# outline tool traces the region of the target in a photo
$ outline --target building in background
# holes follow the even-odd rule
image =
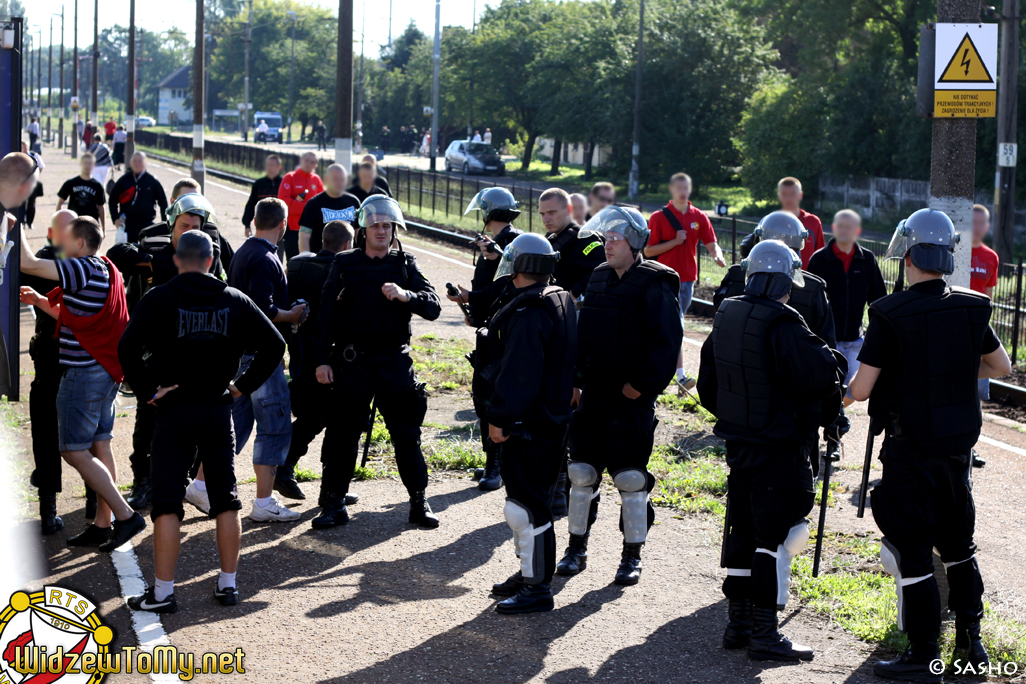
[[[157,125],[173,125],[179,122],[192,123],[192,107],[185,104],[187,100],[191,102],[192,90],[191,65],[186,65],[177,69],[159,83]]]

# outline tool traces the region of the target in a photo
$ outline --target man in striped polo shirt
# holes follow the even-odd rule
[[[79,471],[85,481],[100,497],[95,521],[81,534],[68,540],[69,545],[97,545],[102,552],[112,552],[146,527],[144,519],[127,504],[115,486],[116,468],[110,444],[114,420],[114,402],[123,375],[116,348],[129,318],[121,274],[107,258],[95,256],[102,240],[102,230],[92,217],[79,217],[72,222],[64,242],[66,258],[55,261],[39,259],[29,250],[23,226],[21,236],[21,272],[56,281],[60,284],[43,298],[30,290],[21,294],[35,300],[31,303],[57,319],[60,366],[64,369],[57,396],[58,438],[62,457]],[[111,513],[116,519],[111,526]]]

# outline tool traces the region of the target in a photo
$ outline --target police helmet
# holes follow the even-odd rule
[[[800,252],[804,246],[805,240],[808,236],[808,231],[795,215],[783,210],[773,212],[763,218],[754,232],[759,240],[779,240],[795,251]]]
[[[616,233],[624,237],[633,251],[637,252],[647,244],[650,232],[646,221],[640,212],[632,208],[609,205],[600,211],[588,221],[582,229],[581,233],[594,234],[605,238],[608,233]]]
[[[395,199],[382,194],[376,194],[368,197],[363,201],[358,211],[358,222],[362,229],[377,223],[386,222],[405,229],[406,225],[401,208]]]
[[[884,259],[903,259],[906,255],[910,256],[913,265],[922,270],[938,272],[949,276],[954,270],[954,249],[960,238],[948,216],[941,211],[925,208],[915,212],[897,226]]]
[[[790,293],[793,284],[804,286],[801,265],[801,260],[797,253],[780,240],[761,240],[751,251],[748,257],[742,261],[742,267],[746,272],[745,294],[765,297],[771,299],[778,299]]]
[[[510,223],[516,219],[521,213],[518,202],[510,191],[503,187],[492,187],[479,191],[471,201],[466,210],[464,215],[468,214],[473,211],[479,211],[482,221],[486,224],[490,221],[499,221]]]
[[[520,273],[543,275],[554,273],[560,254],[554,251],[549,241],[539,234],[533,233],[525,233],[515,238],[505,249],[500,259],[500,264],[496,271],[495,279]]]
[[[168,226],[173,229],[175,222],[180,215],[188,213],[194,214],[200,216],[203,220],[203,225],[214,218],[214,209],[207,199],[198,193],[189,193],[181,195],[177,200],[175,200],[167,210],[166,214]]]

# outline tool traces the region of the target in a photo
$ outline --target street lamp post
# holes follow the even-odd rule
[[[642,95],[643,61],[644,8],[644,0],[640,0],[639,27],[637,47],[637,66],[634,111],[631,169],[629,176],[628,194],[630,199],[635,199],[639,193],[640,171],[641,99]]]
[[[49,32],[48,61],[48,77],[47,122],[46,128],[47,134],[47,138],[52,142],[52,72],[53,50],[52,42],[53,24],[53,18],[54,14],[51,14]]]
[[[37,81],[37,100],[38,104],[37,113],[38,118],[37,121],[42,127],[42,99],[41,95],[42,77],[42,35],[41,26],[38,26],[38,31],[37,31],[39,38],[37,50],[37,67],[36,71]]]
[[[135,0],[130,0],[130,12],[128,58],[128,85],[126,97],[126,128],[125,159],[129,161],[134,153],[135,111],[136,72],[137,68],[136,49]]]
[[[94,32],[92,74],[92,106],[91,113],[94,126],[94,131],[99,128],[98,107],[98,67],[100,56],[98,41],[98,18],[99,0],[94,0]]]
[[[73,34],[73,85],[72,96],[76,103],[79,93],[79,70],[78,47],[77,43],[78,35],[78,4],[79,0],[75,0],[75,4]],[[78,157],[78,106],[72,106],[72,124],[71,147],[71,155],[73,159]]]
[[[250,94],[250,47],[252,36],[252,0],[248,0],[248,15],[245,32],[244,43],[245,48],[244,67],[244,99],[242,113],[242,120],[243,140],[248,141],[249,118],[250,114],[249,110]]]
[[[196,0],[196,31],[193,66],[193,151],[192,178],[198,182],[202,192],[205,184],[204,149],[204,113],[203,109],[204,95],[204,0]]]
[[[59,81],[60,85],[59,113],[58,126],[58,148],[61,149],[64,145],[64,126],[65,104],[65,85],[64,81],[65,75],[64,46],[65,31],[64,18],[64,8],[62,5],[61,20],[61,35],[60,58],[60,77]]]
[[[295,32],[297,21],[297,13],[294,11],[286,11],[287,17],[292,19],[291,36],[290,78],[289,83],[289,100],[287,120],[287,143],[291,145],[292,139],[292,134],[294,79],[295,43]]]
[[[432,108],[431,119],[431,134],[429,147],[430,163],[430,171],[436,171],[436,152],[437,148],[439,85],[441,25],[440,24],[440,0],[436,0],[435,7],[435,28],[433,50]]]
[[[352,49],[353,33],[353,0],[339,0],[336,79],[336,115],[334,137],[335,162],[340,164],[350,173],[352,166],[353,55]]]

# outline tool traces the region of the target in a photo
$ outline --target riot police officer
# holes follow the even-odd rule
[[[284,465],[276,469],[274,489],[287,498],[301,500],[307,498],[295,479],[295,470],[300,458],[306,454],[312,440],[326,427],[331,395],[330,386],[318,383],[315,375],[316,361],[314,338],[323,287],[336,254],[351,249],[355,231],[350,224],[340,219],[325,224],[321,237],[322,248],[316,253],[304,252],[290,259],[287,266],[289,302],[306,301],[310,306],[310,319],[293,334],[290,343],[290,404],[295,417],[289,451]],[[346,503],[351,506],[359,498],[354,494],[347,494]]]
[[[214,214],[214,209],[206,198],[196,193],[187,193],[178,197],[167,210],[167,223],[154,224],[140,231],[138,243],[118,243],[108,250],[107,256],[122,273],[126,281],[127,297],[132,308],[149,289],[167,283],[178,275],[178,269],[174,261],[179,238],[185,231],[202,230],[212,239],[214,255],[209,273],[222,280],[226,279],[218,247],[219,236],[216,227],[208,228],[207,224]],[[135,510],[142,510],[149,505],[152,495],[152,485],[150,479],[150,452],[157,419],[156,407],[140,400],[137,405],[130,464],[133,472],[133,487],[128,502]]]
[[[510,276],[495,277],[503,250],[517,237],[524,233],[510,225],[520,214],[519,205],[510,191],[502,187],[493,187],[480,191],[472,200],[464,214],[477,210],[484,223],[485,233],[492,236],[479,235],[474,243],[479,249],[470,291],[457,284],[457,294],[447,294],[447,298],[451,301],[469,305],[469,324],[475,327],[486,326],[493,307],[509,283]],[[499,447],[488,437],[488,426],[484,419],[484,408],[479,398],[474,396],[475,412],[481,420],[482,443],[486,458],[486,464],[479,483],[479,489],[487,491],[497,490],[502,486],[498,458]]]
[[[725,299],[715,316],[713,329],[702,348],[698,389],[705,407],[717,417],[714,433],[725,440],[728,466],[728,514],[723,560],[728,572],[722,588],[728,600],[728,622],[723,641],[724,649],[748,648],[749,657],[756,660],[792,661],[813,659],[813,649],[793,643],[778,631],[777,612],[787,604],[791,559],[804,549],[809,536],[807,515],[814,505],[813,476],[806,436],[814,429],[833,420],[840,408],[843,371],[828,346],[808,329],[800,315],[786,304],[793,285],[803,282],[799,255],[780,241],[763,239],[744,262],[747,277],[744,295]]]
[[[441,314],[439,297],[418,266],[413,255],[403,251],[394,231],[406,227],[401,209],[393,198],[374,194],[362,202],[358,216],[360,227],[356,248],[336,255],[325,282],[315,336],[317,382],[332,385],[330,413],[336,418],[327,425],[322,450],[322,494],[324,498],[321,515],[311,522],[316,529],[348,523],[345,499],[355,468],[360,434],[370,428],[367,417],[374,398],[393,442],[400,477],[410,496],[410,523],[434,529],[440,523],[426,500],[427,468],[420,446],[421,426],[428,406],[424,383],[417,381],[409,354],[412,314],[433,321]]]
[[[474,392],[484,409],[483,422],[488,422],[490,439],[501,447],[501,475],[506,487],[505,519],[513,531],[515,547],[520,560],[520,571],[493,587],[493,594],[510,597],[497,604],[497,612],[512,614],[552,610],[553,600],[550,584],[555,565],[555,536],[549,502],[565,451],[565,431],[570,419],[577,338],[574,304],[569,293],[549,283],[559,258],[547,240],[536,234],[523,234],[511,242],[504,251],[497,276],[510,276],[515,293],[491,318],[487,329],[480,330]]]
[[[555,284],[570,292],[576,300],[581,295],[593,270],[604,261],[601,238],[590,231],[584,231],[572,220],[572,207],[568,193],[560,188],[549,188],[539,195],[539,209],[546,232],[546,237],[561,256],[554,275]]]
[[[884,536],[880,559],[885,571],[895,577],[898,601],[898,627],[909,635],[909,647],[899,659],[875,663],[874,673],[884,678],[922,682],[942,682],[942,674],[931,670],[931,662],[939,658],[940,602],[931,553],[936,547],[944,564],[950,591],[949,606],[955,613],[956,655],[979,668],[990,661],[980,637],[984,587],[974,551],[975,506],[973,501],[970,453],[981,432],[982,418],[976,391],[978,378],[998,377],[1011,371],[1010,361],[989,323],[991,312],[990,298],[967,289],[947,286],[942,277],[954,272],[954,247],[958,240],[951,220],[942,212],[922,208],[898,225],[885,258],[903,259],[909,288],[873,302],[863,348],[859,355],[860,369],[851,383],[851,394],[857,401],[868,400],[873,432],[886,431],[880,458],[883,465],[882,481],[871,493],[873,515]]]
[[[673,377],[683,335],[678,305],[679,278],[673,270],[657,262],[644,260],[640,254],[650,235],[644,217],[634,209],[609,206],[592,218],[584,228],[604,237],[605,262],[594,270],[584,294],[578,322],[580,332],[575,386],[582,391],[571,439],[571,459],[568,469],[571,484],[568,519],[570,542],[556,569],[560,575],[575,575],[586,568],[589,531],[597,516],[601,472],[608,470],[621,496],[621,529],[624,535],[622,557],[614,582],[625,586],[638,583],[642,568],[640,553],[655,516],[649,496],[656,480],[647,469],[656,427],[655,401]]]
[[[802,315],[808,327],[832,348],[836,346],[834,319],[827,297],[825,280],[803,269],[804,286],[793,285],[788,305]],[[800,254],[809,232],[794,215],[786,211],[775,211],[763,218],[751,236],[752,242],[757,244],[759,240],[779,240]],[[745,274],[740,264],[730,266],[720,285],[714,293],[714,304],[718,309],[724,298],[743,295],[745,287]]]

